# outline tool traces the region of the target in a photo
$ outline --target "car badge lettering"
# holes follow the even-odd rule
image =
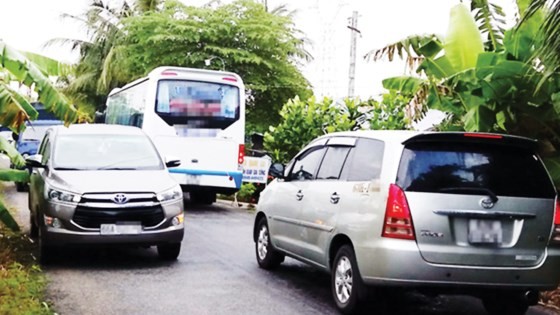
[[[480,200],[480,205],[485,209],[490,209],[494,207],[494,202],[489,198],[484,198]]]
[[[126,195],[124,194],[115,194],[112,199],[113,202],[117,204],[124,204],[128,202],[128,199]]]
[[[420,235],[420,236],[425,237],[439,238],[443,238],[444,236],[444,234],[440,232],[435,232],[428,230],[421,230]]]

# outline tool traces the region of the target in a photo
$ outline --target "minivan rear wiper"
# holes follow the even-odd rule
[[[131,167],[100,167],[102,168],[97,168],[97,170],[137,170],[137,168]]]
[[[444,187],[446,188],[441,188],[437,190],[440,192],[470,192],[486,194],[488,195],[493,203],[497,203],[498,199],[497,195],[491,190],[487,188],[477,187]]]

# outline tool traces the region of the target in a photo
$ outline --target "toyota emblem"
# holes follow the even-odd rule
[[[485,209],[490,209],[494,207],[494,202],[489,198],[484,198],[480,200],[480,205]]]
[[[126,195],[124,194],[115,194],[112,199],[113,202],[117,204],[124,204],[128,202],[128,199]]]

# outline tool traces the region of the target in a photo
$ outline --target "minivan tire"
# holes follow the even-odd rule
[[[44,237],[42,231],[39,229],[37,229],[38,235],[38,260],[41,265],[48,265],[52,263],[55,255],[54,254],[55,247],[45,244]]]
[[[173,243],[169,244],[165,244],[159,245],[157,247],[158,255],[161,260],[170,261],[176,260],[178,258],[180,251],[181,247],[181,243]]]
[[[343,245],[338,250],[332,265],[331,278],[331,291],[337,307],[342,314],[355,314],[359,312],[364,305],[364,298],[366,289],[359,272],[353,248],[349,245]]]
[[[258,221],[256,230],[255,247],[255,252],[257,261],[260,268],[267,270],[271,270],[276,268],[285,260],[285,255],[275,249],[274,248],[270,240],[270,235],[267,223],[266,218],[263,217]]]
[[[34,218],[31,212],[30,212],[29,216],[30,220],[29,219],[30,227],[30,238],[35,239],[37,238],[39,234],[38,227],[35,222]]]
[[[489,315],[501,315],[505,314],[512,315],[521,315],[526,314],[529,307],[529,303],[523,298],[521,294],[494,294],[483,297],[482,301],[485,308]]]

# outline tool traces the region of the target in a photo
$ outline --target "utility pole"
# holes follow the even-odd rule
[[[348,93],[348,97],[350,98],[354,97],[355,83],[355,77],[356,57],[357,35],[361,33],[357,27],[358,21],[358,12],[353,10],[353,14],[350,20],[350,25],[346,27],[348,27],[351,32],[350,58],[349,74]]]

